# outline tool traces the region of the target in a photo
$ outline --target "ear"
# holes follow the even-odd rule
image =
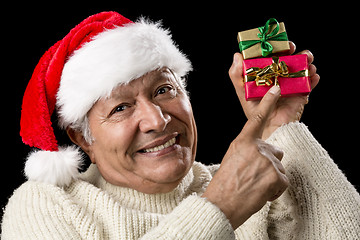
[[[93,163],[93,160],[91,156],[91,144],[88,143],[83,136],[83,134],[79,131],[77,131],[68,127],[66,130],[67,132],[67,134],[72,142],[81,148],[90,158]]]

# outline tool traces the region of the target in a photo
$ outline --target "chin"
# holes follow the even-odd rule
[[[145,180],[142,184],[147,185],[145,192],[143,188],[142,192],[151,193],[163,193],[172,191],[179,184],[189,171],[192,165],[193,161],[190,159],[168,159],[163,161],[155,162],[149,161],[148,164],[142,166],[142,173],[137,173],[142,175]]]
[[[152,179],[157,182],[166,184],[167,183],[180,182],[182,178],[186,175],[191,167],[192,163],[192,161],[190,160],[179,159],[175,160],[172,160],[163,162],[152,167],[151,174]]]
[[[193,162],[193,158],[189,147],[182,147],[176,143],[175,145],[163,150],[158,152],[146,153],[139,153],[134,160],[136,162],[138,173],[143,176],[147,179],[162,182],[164,183],[174,181],[184,177],[190,169]]]

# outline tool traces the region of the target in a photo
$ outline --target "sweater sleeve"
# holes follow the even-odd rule
[[[209,239],[213,240],[217,239],[220,240],[235,239],[234,232],[228,220],[221,210],[205,199],[195,195],[191,195],[184,200],[169,214],[162,219],[158,225],[141,238],[142,240],[153,239]]]
[[[268,215],[268,232],[270,239],[274,238],[279,239],[291,239],[294,235],[301,239],[358,239],[360,231],[360,197],[356,190],[347,180],[345,176],[330,157],[326,151],[315,139],[304,124],[298,122],[285,125],[278,129],[267,141],[281,148],[284,152],[284,157],[282,162],[286,170],[286,173],[290,181],[290,185],[284,194],[278,199],[271,203]]]

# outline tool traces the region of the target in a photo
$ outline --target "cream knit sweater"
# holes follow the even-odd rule
[[[15,191],[6,208],[2,223],[2,239],[167,239],[312,239],[360,239],[360,196],[331,159],[327,153],[313,137],[305,125],[298,123],[291,123],[280,128],[268,139],[269,143],[279,146],[284,150],[285,156],[283,160],[291,185],[280,198],[267,204],[240,227],[234,231],[225,216],[217,207],[201,197],[216,170],[219,166],[206,166],[196,162],[191,170],[178,187],[170,193],[149,195],[130,189],[114,186],[106,182],[98,172],[96,165],[92,165],[82,176],[82,180],[74,181],[69,187],[61,188],[46,184],[28,181]]]

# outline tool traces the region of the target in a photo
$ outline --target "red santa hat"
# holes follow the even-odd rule
[[[24,94],[21,116],[21,127],[20,134],[24,143],[40,149],[29,154],[25,166],[25,174],[29,180],[44,182],[60,186],[65,186],[78,177],[78,170],[82,163],[82,157],[77,148],[73,146],[65,147],[59,147],[52,127],[51,116],[56,108],[58,111],[59,121],[62,128],[76,125],[83,121],[87,113],[100,98],[108,96],[115,87],[129,82],[151,71],[164,67],[168,67],[180,77],[186,75],[191,69],[191,63],[179,50],[171,38],[169,31],[162,28],[159,23],[152,23],[142,19],[135,23],[115,12],[103,12],[87,18],[74,28],[43,55],[35,69]]]

